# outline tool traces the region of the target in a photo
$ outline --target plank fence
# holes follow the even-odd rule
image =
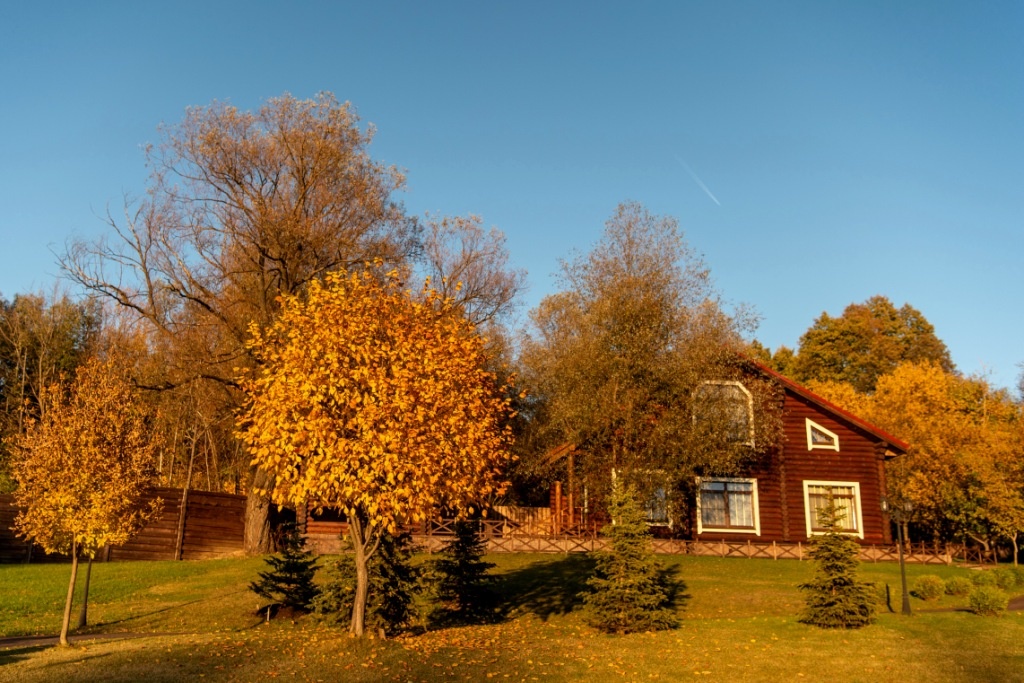
[[[143,505],[157,498],[163,502],[160,516],[123,545],[106,547],[97,554],[96,561],[200,559],[208,559],[239,554],[243,551],[245,496],[224,493],[160,487],[148,489],[142,500]],[[46,554],[41,549],[16,536],[13,527],[17,509],[11,495],[1,494],[0,499],[0,563],[23,562],[57,562],[69,560],[68,556]]]

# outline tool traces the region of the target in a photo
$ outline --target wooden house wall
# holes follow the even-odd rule
[[[785,407],[785,423],[784,465],[790,540],[807,540],[803,482],[807,480],[846,481],[859,483],[861,512],[864,528],[864,544],[887,542],[880,502],[884,485],[883,456],[879,451],[877,439],[843,419],[825,411],[801,397],[787,392]],[[840,450],[807,449],[806,418],[838,435]]]
[[[880,498],[884,489],[884,464],[876,438],[849,422],[821,408],[793,392],[787,390],[783,410],[784,441],[781,449],[750,470],[746,476],[757,479],[760,525],[760,534],[709,532],[699,534],[700,540],[808,542],[803,485],[805,481],[827,481],[858,482],[860,490],[860,502],[865,538],[857,539],[866,544],[890,542],[887,524],[880,507]],[[806,423],[807,418],[836,434],[839,440],[840,451],[807,448]]]

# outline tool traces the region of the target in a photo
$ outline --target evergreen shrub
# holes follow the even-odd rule
[[[914,587],[914,593],[921,599],[926,601],[937,600],[945,593],[946,585],[941,577],[934,575],[922,575],[916,581]]]
[[[995,574],[993,572],[986,570],[979,570],[971,573],[971,581],[976,586],[987,586],[996,587],[997,583]]]
[[[430,569],[435,598],[440,604],[440,609],[431,615],[434,623],[477,623],[493,621],[499,616],[498,593],[496,589],[496,577],[488,572],[496,565],[482,559],[486,550],[486,543],[477,532],[477,523],[461,519],[454,524],[455,537],[441,550],[441,558],[431,563]]]
[[[969,595],[968,602],[970,611],[976,614],[984,616],[998,616],[1007,609],[1009,597],[995,586],[982,585],[974,588]]]
[[[602,530],[610,539],[610,549],[595,554],[596,566],[595,576],[588,580],[589,591],[583,594],[583,617],[588,624],[604,632],[619,634],[671,629],[679,625],[675,600],[679,585],[654,554],[650,545],[650,532],[643,512],[638,502],[636,489],[617,483],[613,485],[609,511],[614,521]]]
[[[392,635],[414,627],[419,615],[415,605],[416,596],[421,592],[421,569],[412,563],[414,548],[410,534],[405,533],[395,536],[385,533],[377,549],[368,562],[369,580],[365,622],[366,627],[385,635]],[[351,619],[356,585],[356,570],[354,556],[342,555],[330,567],[319,596],[313,602],[313,610],[321,621],[335,625],[348,625]]]
[[[1018,583],[1018,576],[1013,567],[1001,567],[991,571],[994,574],[997,587],[1005,591],[1015,588]]]
[[[285,529],[279,542],[280,552],[264,560],[270,569],[266,572],[260,572],[258,581],[250,583],[249,588],[258,595],[272,602],[279,607],[286,607],[298,612],[309,612],[313,601],[320,591],[314,582],[317,565],[317,557],[305,547],[305,538],[293,527]]]
[[[857,580],[859,545],[847,536],[838,533],[838,513],[830,494],[824,508],[819,511],[820,520],[827,531],[813,541],[811,555],[816,567],[812,580],[799,586],[805,593],[805,608],[800,618],[800,622],[824,628],[858,628],[868,625],[874,620],[875,598],[870,584]]]
[[[955,576],[945,581],[945,591],[947,595],[958,596],[968,595],[974,586],[971,580],[964,576]]]

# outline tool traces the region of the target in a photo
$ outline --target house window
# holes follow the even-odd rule
[[[833,432],[825,428],[809,419],[805,419],[807,438],[807,444],[808,450],[833,450],[838,452],[840,449],[838,436]]]
[[[698,485],[698,534],[710,531],[733,533],[753,533],[760,536],[757,484],[756,479],[734,478],[698,478]]]
[[[864,537],[859,484],[854,482],[804,481],[804,490],[807,533],[808,537],[821,534],[827,531],[821,520],[821,513],[827,505],[829,495],[831,495],[836,509],[838,530],[842,533]]]
[[[724,429],[727,441],[753,446],[753,403],[751,393],[738,381],[716,381],[702,383],[695,393],[694,420],[710,420],[714,429]]]
[[[664,470],[640,470],[629,473],[628,481],[636,486],[644,513],[646,522],[651,526],[673,526],[668,483]],[[611,474],[613,482],[626,475],[613,469]]]

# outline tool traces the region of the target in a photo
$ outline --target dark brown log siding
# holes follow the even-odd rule
[[[757,477],[761,535],[707,532],[699,535],[700,540],[769,541],[808,542],[803,486],[805,480],[855,482],[859,484],[861,512],[864,528],[863,544],[879,544],[887,542],[880,502],[884,484],[880,467],[882,456],[876,438],[837,415],[830,413],[787,390],[783,412],[785,440],[781,451],[751,469],[746,476]],[[840,451],[807,449],[806,418],[838,435]]]

